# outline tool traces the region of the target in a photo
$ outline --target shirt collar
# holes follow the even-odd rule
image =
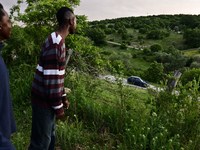
[[[5,45],[6,44],[0,43],[0,52],[1,50]]]

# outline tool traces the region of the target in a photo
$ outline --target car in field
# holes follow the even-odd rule
[[[127,81],[129,84],[133,84],[138,86],[147,87],[149,86],[149,82],[148,84],[147,82],[142,80],[140,77],[135,76],[132,76],[128,77]]]

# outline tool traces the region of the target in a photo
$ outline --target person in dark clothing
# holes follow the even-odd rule
[[[64,114],[63,106],[68,109],[69,105],[65,92],[64,87],[65,65],[65,56],[66,52],[65,45],[65,38],[70,34],[75,33],[76,25],[76,17],[71,9],[67,7],[63,7],[58,10],[56,15],[59,26],[58,31],[51,33],[44,43],[40,54],[40,58],[37,66],[36,71],[32,85],[31,91],[32,113],[32,123],[31,142],[28,150],[54,150],[55,144],[55,118],[60,119]]]
[[[13,133],[17,130],[15,122],[14,117],[13,111],[11,98],[9,86],[9,73],[3,59],[1,55],[1,50],[4,45],[2,42],[2,40],[10,38],[11,34],[11,27],[10,20],[8,16],[1,3],[0,4],[0,150],[15,150],[15,148],[10,141],[11,135]]]

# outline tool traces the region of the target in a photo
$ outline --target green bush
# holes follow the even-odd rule
[[[182,85],[185,85],[190,82],[194,80],[195,78],[198,82],[199,81],[200,73],[200,69],[198,68],[199,69],[194,68],[192,69],[187,69],[181,77],[182,78],[180,78],[182,83],[184,84]]]
[[[191,69],[196,68],[196,69],[200,68],[200,64],[196,62],[192,62],[190,66]]]
[[[120,48],[122,49],[126,49],[127,48],[126,43],[121,43]]]
[[[150,48],[152,52],[156,52],[164,50],[163,49],[163,48],[161,44],[156,43],[152,45],[151,44]]]

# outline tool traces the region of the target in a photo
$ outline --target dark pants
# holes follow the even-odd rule
[[[2,134],[0,131],[0,150],[16,150],[16,149],[12,144],[10,141],[11,140],[6,139]]]
[[[28,150],[54,150],[55,142],[55,114],[53,108],[42,108],[32,103],[32,128],[31,139],[31,143]]]

